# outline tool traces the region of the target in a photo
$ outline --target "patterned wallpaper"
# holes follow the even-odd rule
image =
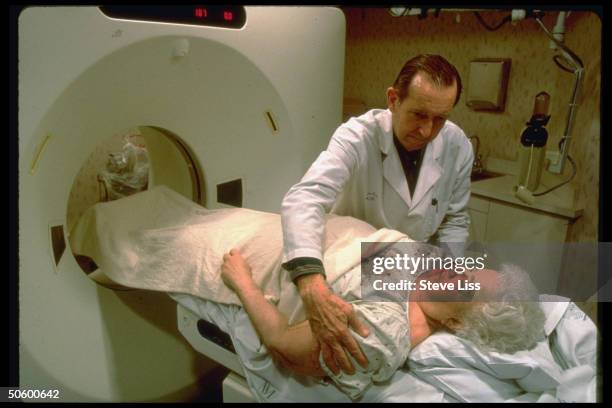
[[[415,16],[391,17],[386,8],[346,8],[347,34],[345,78],[345,96],[354,111],[361,100],[366,109],[385,107],[385,90],[393,81],[404,62],[416,54],[431,53],[444,55],[461,73],[465,89],[470,86],[467,76],[470,61],[477,58],[512,58],[505,111],[497,113],[470,110],[465,104],[465,92],[449,119],[459,124],[469,136],[478,135],[481,141],[481,152],[484,156],[518,161],[519,141],[525,122],[531,117],[535,94],[545,90],[551,97],[548,149],[555,150],[564,130],[574,78],[573,74],[560,70],[552,60],[554,53],[549,47],[549,40],[534,19],[506,24],[497,31],[487,31],[471,12],[442,12],[436,17],[431,15],[422,20]],[[586,73],[572,136],[570,154],[579,168],[572,184],[576,192],[575,203],[584,209],[584,214],[569,227],[568,240],[584,242],[597,241],[599,201],[599,129],[601,45],[601,21],[595,13],[574,11],[567,17],[565,42],[584,62]],[[480,13],[490,26],[498,23],[508,12],[486,11]],[[558,12],[548,12],[542,20],[550,31],[556,22]],[[572,167],[567,163],[564,173],[569,177]]]

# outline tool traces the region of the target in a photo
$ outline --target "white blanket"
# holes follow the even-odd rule
[[[304,318],[301,300],[294,285],[280,266],[282,253],[282,233],[280,215],[240,208],[207,210],[164,186],[157,187],[116,201],[97,204],[86,211],[71,233],[70,241],[75,254],[91,257],[99,267],[96,278],[102,274],[113,282],[127,287],[166,292],[183,293],[220,303],[240,305],[239,297],[224,285],[220,276],[223,255],[233,247],[238,248],[252,268],[254,280],[264,289],[268,299],[278,304],[279,309],[288,316],[291,323]],[[383,229],[377,230],[364,222],[351,217],[329,216],[326,227],[324,264],[328,281],[332,284],[352,269],[360,267],[362,241],[377,242],[412,242],[405,235],[395,230]]]

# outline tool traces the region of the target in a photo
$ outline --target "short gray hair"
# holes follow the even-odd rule
[[[486,350],[491,350],[503,353],[513,353],[520,350],[528,350],[534,347],[544,336],[543,328],[545,318],[538,301],[538,293],[528,274],[516,265],[507,264],[500,266],[500,291],[494,302],[486,302],[473,308],[464,315],[462,328],[456,330],[455,334],[470,341],[480,348]]]
[[[426,73],[431,79],[435,83],[441,86],[449,87],[456,83],[457,89],[454,106],[459,102],[462,89],[462,84],[460,75],[456,67],[440,55],[426,54],[421,54],[407,61],[402,68],[394,82],[393,87],[398,91],[400,103],[408,96],[408,89],[414,77],[420,72]]]

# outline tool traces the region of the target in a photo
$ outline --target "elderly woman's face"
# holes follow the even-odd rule
[[[468,271],[460,275],[448,270],[434,270],[423,273],[417,280],[417,288],[423,287],[419,281],[429,282],[427,290],[418,290],[411,296],[411,300],[417,301],[423,312],[431,319],[452,330],[456,329],[462,324],[462,315],[478,304],[478,300],[490,298],[497,292],[499,283],[499,274],[493,270],[484,269]],[[453,290],[449,289],[449,284],[453,284]],[[438,289],[435,291],[436,283]]]

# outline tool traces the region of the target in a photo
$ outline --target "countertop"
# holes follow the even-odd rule
[[[484,167],[487,170],[505,175],[472,182],[471,187],[472,195],[502,201],[529,209],[540,211],[571,219],[579,218],[584,209],[574,207],[574,191],[570,182],[542,196],[535,197],[535,201],[531,206],[517,198],[514,193],[518,180],[519,167],[517,162],[493,158],[488,158]],[[566,180],[569,176],[562,176],[543,170],[540,185],[535,193],[541,192]]]

